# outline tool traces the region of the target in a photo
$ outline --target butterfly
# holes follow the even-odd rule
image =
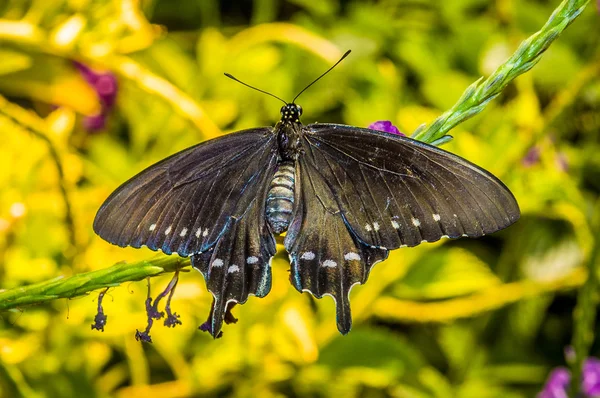
[[[276,251],[275,234],[286,232],[284,246],[289,254],[291,283],[300,292],[308,292],[317,298],[330,295],[335,300],[337,327],[342,334],[348,333],[352,323],[349,296],[352,286],[365,283],[373,266],[386,259],[390,250],[436,241],[441,238],[478,237],[495,232],[514,223],[520,216],[518,204],[509,189],[493,175],[460,157],[436,147],[398,135],[348,125],[320,123],[304,125],[300,122],[302,108],[295,102],[299,95],[333,68],[337,63],[297,95],[292,102],[283,101],[280,120],[275,126],[243,130],[204,142],[175,154],[149,167],[117,188],[101,206],[94,221],[94,231],[105,240],[119,246],[143,247],[191,258],[192,266],[201,272],[214,299],[206,330],[218,338],[223,324],[233,321],[230,311],[233,305],[245,303],[250,295],[265,297],[271,289],[271,261]]]

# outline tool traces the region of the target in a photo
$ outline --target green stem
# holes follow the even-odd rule
[[[71,298],[84,295],[95,290],[107,287],[115,287],[125,282],[136,281],[185,268],[190,265],[189,259],[176,256],[166,257],[162,256],[151,260],[145,260],[132,264],[128,264],[124,262],[116,264],[111,267],[101,270],[78,274],[67,278],[61,276],[50,280],[27,286],[7,290],[0,293],[0,310],[13,309],[28,305],[39,304],[61,298]]]
[[[572,344],[575,354],[574,358],[570,363],[571,371],[572,375],[569,396],[575,397],[579,395],[582,383],[583,365],[585,360],[588,356],[595,337],[595,328],[597,307],[600,302],[600,293],[599,289],[600,283],[598,275],[598,271],[600,267],[600,239],[597,238],[600,231],[600,219],[594,221],[596,233],[596,237],[589,260],[587,264],[588,272],[588,277],[582,288],[578,291],[577,304],[573,314],[574,327],[572,340]],[[596,212],[600,211],[600,200],[596,206]]]
[[[518,76],[528,71],[540,60],[543,53],[550,45],[579,15],[590,1],[588,0],[564,0],[553,13],[542,29],[523,41],[513,55],[505,62],[496,69],[494,73],[486,79],[481,78],[468,87],[454,106],[439,117],[428,127],[422,126],[413,133],[412,138],[431,144],[445,137],[448,131],[464,121],[481,112],[489,102],[499,95],[504,88]]]

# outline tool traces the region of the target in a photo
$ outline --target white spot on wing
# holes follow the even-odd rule
[[[167,235],[171,232],[172,228],[170,225],[165,231],[165,233],[164,231],[165,235]]]
[[[396,220],[392,220],[391,223],[393,227],[393,228],[398,229],[399,229],[400,225],[399,224]]]
[[[323,267],[335,268],[337,265],[337,263],[335,261],[328,259],[324,261],[322,265],[323,265]]]
[[[373,225],[373,229],[376,231],[378,231],[380,228],[379,224],[376,222],[374,222]]]
[[[228,269],[228,273],[232,273],[239,272],[239,267],[236,265],[231,265]]]
[[[217,258],[217,259],[214,260],[212,264],[212,267],[222,267],[224,263],[222,259]]]
[[[300,259],[309,260],[313,260],[315,257],[315,253],[311,252],[305,252],[301,255]]]
[[[183,228],[180,234],[180,238],[181,237],[187,236],[186,235],[188,231],[188,229],[187,228]]]
[[[258,257],[254,256],[251,256],[246,259],[247,264],[254,264],[258,263],[259,260]]]
[[[413,217],[412,219],[412,223],[415,227],[419,227],[421,224],[420,220],[416,218]]]
[[[433,219],[436,221],[440,221],[441,218],[439,214],[433,214]]]
[[[349,252],[344,255],[345,260],[349,261],[354,260],[360,260],[360,257],[358,253],[353,252]]]
[[[199,238],[201,234],[202,230],[201,226],[200,228],[198,228],[195,234],[196,237]]]
[[[154,231],[156,227],[156,224],[151,224],[149,228],[149,231]]]
[[[208,232],[208,228],[206,228],[202,234],[203,237],[206,237],[207,236],[209,231]]]
[[[370,231],[368,232],[372,231],[372,228],[370,224],[366,224],[365,227],[366,231]]]

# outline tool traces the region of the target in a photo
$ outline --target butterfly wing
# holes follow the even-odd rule
[[[360,241],[347,227],[331,190],[324,179],[311,162],[300,156],[296,169],[296,210],[286,236],[284,244],[290,256],[291,270],[290,280],[298,291],[307,291],[318,298],[329,295],[336,301],[337,325],[341,333],[345,334],[351,329],[351,319],[349,293],[353,285],[365,283],[371,268],[374,264],[387,258],[387,250],[372,247]]]
[[[373,246],[393,249],[403,246],[414,246],[424,241],[432,242],[444,237],[456,238],[462,236],[477,237],[497,231],[514,223],[520,216],[518,205],[513,195],[504,184],[488,172],[457,156],[438,148],[405,137],[372,130],[333,124],[314,124],[306,127],[303,142],[305,153],[328,184],[336,199],[345,221],[352,231],[361,241]]]
[[[277,140],[270,127],[243,131],[208,141],[182,151],[151,166],[120,186],[104,203],[99,210],[94,221],[94,231],[107,241],[120,246],[130,246],[138,248],[145,245],[153,250],[161,250],[168,254],[177,253],[183,256],[206,251],[214,246],[233,221],[246,213],[257,194],[268,183],[268,179],[273,175],[277,158]]]
[[[387,258],[388,250],[404,246],[414,246],[424,241],[435,241],[444,236],[455,238],[464,235],[474,237],[493,232],[512,224],[519,216],[518,206],[510,191],[494,176],[461,158],[437,148],[405,138],[371,130],[339,125],[316,124],[305,127],[302,141],[303,153],[297,162],[296,211],[285,240],[285,245],[290,255],[292,284],[300,291],[308,291],[318,298],[329,294],[336,300],[337,324],[339,331],[346,334],[351,328],[349,293],[354,284],[365,282],[373,265]]]
[[[229,323],[226,314],[233,304],[244,304],[250,294],[260,297],[264,297],[269,293],[271,286],[271,272],[270,261],[276,250],[276,243],[265,222],[265,198],[268,185],[264,185],[248,210],[240,219],[234,219],[212,250],[192,256],[192,265],[202,273],[205,278],[208,290],[212,293],[214,299],[208,322],[204,327],[214,338],[219,337],[223,321]]]
[[[239,132],[206,142],[180,152],[148,168],[119,187],[106,201],[99,210],[94,223],[95,232],[108,241],[117,245],[139,247],[145,245],[154,250],[161,250],[168,254],[176,252],[182,256],[191,255],[192,265],[204,275],[208,290],[215,296],[207,330],[218,338],[229,304],[245,302],[251,293],[262,298],[270,291],[271,283],[270,259],[275,253],[275,241],[265,222],[265,200],[269,181],[275,170],[277,158],[277,140],[271,129],[265,128]]]

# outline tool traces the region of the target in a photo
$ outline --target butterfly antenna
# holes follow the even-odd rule
[[[301,91],[296,96],[291,103],[295,103],[296,99],[305,91],[314,84],[328,73],[334,68],[344,59],[350,54],[351,50],[348,50],[337,62],[326,71],[307,86]]]
[[[287,102],[275,95],[266,91],[262,90],[243,82],[232,75],[228,73],[224,73],[225,76],[243,85],[255,90],[273,97],[281,101],[285,104],[287,105]]]

